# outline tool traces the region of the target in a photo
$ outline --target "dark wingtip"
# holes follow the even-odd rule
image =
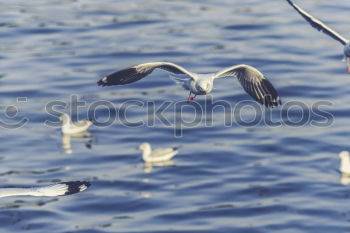
[[[97,82],[98,87],[99,86],[103,86],[102,87],[106,86],[107,82],[106,81],[106,77],[105,77],[101,79]]]
[[[299,6],[298,6],[290,0],[286,0],[295,10],[305,18],[305,17],[300,11]]]
[[[260,101],[259,102],[263,105],[268,108],[272,108],[277,107],[280,105],[282,105],[282,102],[279,96],[275,97],[273,97],[270,95],[266,95],[265,98]]]
[[[295,7],[294,3],[290,0],[286,0],[291,6]]]
[[[270,96],[266,98],[266,102],[265,106],[269,108],[279,107],[277,106],[282,105],[282,102],[279,96],[278,96],[275,98],[271,98],[271,96]]]
[[[69,195],[84,191],[85,190],[92,185],[90,184],[92,183],[85,181],[72,181],[68,182],[63,182],[60,184],[64,184],[68,186],[67,189],[67,193],[66,191],[65,195]]]
[[[267,78],[265,77],[266,78],[262,80],[262,86],[268,94],[265,95],[263,100],[261,100],[261,102],[265,107],[270,108],[277,107],[282,104],[282,103],[281,99],[276,90]]]

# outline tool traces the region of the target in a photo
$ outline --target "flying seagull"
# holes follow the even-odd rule
[[[61,130],[63,134],[78,134],[86,131],[92,124],[93,123],[89,120],[81,120],[76,122],[72,122],[71,119],[68,114],[62,114],[59,118],[62,123],[62,125]]]
[[[319,20],[315,18],[295,4],[290,0],[287,0],[288,3],[313,27],[322,32],[328,35],[339,42],[344,46],[344,54],[347,67],[347,70],[350,74],[350,41],[345,38],[335,31],[323,23]]]
[[[236,77],[246,92],[254,99],[267,107],[271,107],[278,106],[281,102],[279,95],[268,79],[258,70],[251,66],[242,64],[233,66],[213,74],[199,74],[191,72],[184,68],[176,64],[168,62],[151,62],[137,65],[117,71],[108,75],[97,82],[99,86],[123,85],[137,81],[145,77],[151,73],[157,68],[162,69],[176,75],[184,75],[189,76],[186,79],[176,78],[177,83],[182,85],[183,88],[190,91],[188,101],[192,101],[198,95],[205,95],[211,92],[213,88],[213,83],[215,79],[227,77]]]
[[[69,195],[84,191],[85,190],[91,185],[89,182],[83,181],[71,181],[69,182],[63,182],[47,186],[38,187],[24,188],[0,188],[0,197],[15,196],[44,196],[49,197],[56,196]]]
[[[167,161],[171,159],[178,153],[178,149],[176,148],[159,148],[153,151],[152,152],[151,145],[148,143],[143,143],[137,148],[142,151],[142,157],[145,163],[155,163],[160,162]]]

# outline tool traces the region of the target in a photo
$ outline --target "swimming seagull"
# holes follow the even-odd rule
[[[93,123],[89,120],[83,120],[75,122],[72,122],[68,114],[62,114],[59,118],[62,123],[62,125],[61,130],[63,134],[78,134],[83,132],[87,130],[92,124]]]
[[[258,70],[251,66],[242,64],[233,66],[214,74],[199,74],[191,72],[184,68],[176,64],[168,62],[151,62],[137,65],[117,71],[108,75],[97,82],[99,86],[123,85],[137,81],[152,73],[154,69],[159,68],[176,75],[184,74],[189,77],[185,79],[176,78],[177,84],[181,84],[183,88],[190,91],[188,101],[192,101],[198,95],[205,95],[211,92],[213,88],[213,83],[215,79],[227,77],[236,77],[246,92],[254,99],[267,107],[271,107],[278,106],[281,102],[279,95],[268,79]]]
[[[52,185],[39,187],[25,188],[0,188],[0,197],[15,196],[44,196],[49,197],[56,196],[69,195],[84,191],[85,190],[91,185],[90,182],[82,181],[71,181],[69,182],[63,182]]]
[[[315,18],[308,13],[306,12],[297,5],[292,2],[291,0],[287,0],[288,3],[313,27],[322,32],[323,32],[339,42],[344,45],[344,54],[347,67],[347,70],[350,74],[350,41],[346,39],[335,31],[323,23],[319,20]]]
[[[343,151],[339,153],[340,163],[339,171],[344,174],[350,175],[350,155],[348,151]]]
[[[167,161],[171,159],[178,153],[178,149],[176,148],[159,148],[153,151],[152,152],[151,145],[148,143],[143,143],[137,148],[142,151],[142,157],[145,163],[154,163]]]

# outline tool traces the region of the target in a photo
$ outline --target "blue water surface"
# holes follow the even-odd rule
[[[203,1],[165,0],[101,0],[55,0],[41,1],[3,0],[0,4],[0,106],[1,110],[0,187],[41,185],[70,180],[89,180],[92,184],[86,192],[64,197],[9,197],[0,199],[0,232],[190,232],[258,232],[348,232],[350,225],[350,180],[338,173],[338,152],[349,149],[350,113],[349,76],[342,61],[342,45],[311,27],[283,0],[247,1],[229,0]],[[152,61],[170,61],[181,65],[195,72],[210,73],[237,64],[248,64],[261,70],[278,90],[283,102],[281,107],[269,111],[252,101],[235,79],[216,80],[214,90],[209,97],[198,97],[196,102],[189,104],[185,103],[188,93],[175,84],[165,72],[157,71],[143,80],[126,86],[98,87],[95,83],[106,74],[132,65]],[[348,38],[350,1],[308,0],[296,2]],[[69,138],[64,141],[59,130],[57,116],[58,112],[68,112],[75,119],[93,118],[97,121],[90,131],[91,137],[79,140]],[[155,147],[180,146],[180,152],[169,166],[149,166],[144,164],[136,147],[145,140]],[[219,101],[230,103],[232,113],[224,111],[223,107],[216,107],[212,113],[205,108]],[[153,114],[166,102],[170,105],[161,113],[168,121]],[[27,120],[20,128],[15,125],[21,120]]]

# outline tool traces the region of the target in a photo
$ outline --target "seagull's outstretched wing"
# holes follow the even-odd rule
[[[295,4],[290,0],[287,0],[288,3],[313,27],[320,31],[321,31],[328,35],[334,39],[345,45],[348,43],[348,40],[343,37],[338,33],[323,23],[319,20],[315,18]]]
[[[52,185],[40,187],[26,188],[1,188],[0,191],[0,197],[15,196],[48,196],[46,197],[52,196],[71,195],[85,190],[91,185],[89,182],[83,181],[71,181],[69,182],[64,182]]]
[[[101,86],[122,85],[134,82],[139,80],[143,78],[152,73],[154,69],[159,68],[167,71],[174,74],[186,74],[194,80],[197,78],[196,75],[190,72],[184,68],[180,66],[173,63],[165,62],[153,62],[149,63],[146,63],[133,66],[113,73],[108,75],[97,82],[98,85]]]
[[[213,78],[219,78],[232,76],[237,77],[240,83],[243,87],[246,92],[257,101],[267,107],[271,107],[278,106],[281,102],[280,98],[277,92],[270,82],[260,71],[255,68],[251,66],[245,65],[240,65],[233,66],[217,73]]]

